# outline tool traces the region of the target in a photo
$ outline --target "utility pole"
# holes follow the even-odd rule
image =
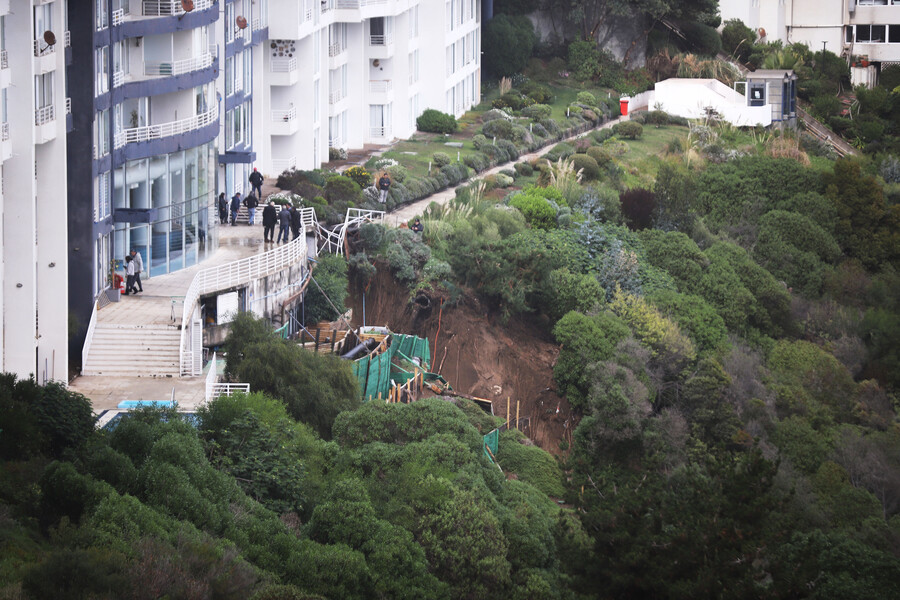
[[[823,41],[822,62],[821,60],[820,72],[824,72],[825,53],[827,41]]]

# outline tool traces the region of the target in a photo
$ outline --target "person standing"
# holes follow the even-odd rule
[[[264,228],[264,242],[274,242],[274,228],[278,220],[278,215],[274,201],[270,201],[267,206],[263,210],[262,217],[262,221]]]
[[[287,205],[283,205],[279,215],[279,223],[280,227],[277,242],[280,243],[289,241],[289,235],[292,215]]]
[[[222,224],[228,224],[228,202],[224,192],[221,192],[218,198],[218,206],[220,222]]]
[[[143,292],[143,290],[141,278],[141,274],[143,270],[142,255],[133,247],[130,255],[134,264],[135,276],[134,282],[138,286],[139,290],[137,291]]]
[[[249,177],[249,182],[251,183],[252,189],[256,193],[257,197],[261,198],[262,196],[261,190],[264,178],[258,171],[255,167]]]
[[[300,236],[300,231],[302,227],[302,212],[295,207],[292,207],[291,212],[291,221],[292,239],[295,239]]]
[[[126,263],[126,285],[124,295],[134,294],[139,293],[135,286],[135,265],[132,258],[129,254],[125,259]]]
[[[231,202],[231,222],[232,226],[236,226],[236,221],[237,217],[241,204],[241,195],[239,191],[232,197]]]
[[[254,225],[254,222],[256,209],[259,203],[256,195],[252,192],[244,199],[244,204],[248,210],[248,219],[249,225]]]
[[[380,193],[380,197],[379,202],[385,205],[387,198],[388,194],[391,184],[391,180],[386,171],[382,175],[378,182],[378,186]]]

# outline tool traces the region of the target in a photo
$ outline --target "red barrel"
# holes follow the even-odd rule
[[[620,111],[622,116],[628,116],[628,107],[630,98],[626,97],[622,97],[620,100]]]

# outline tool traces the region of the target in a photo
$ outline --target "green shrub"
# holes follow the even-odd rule
[[[605,165],[612,160],[612,158],[608,151],[602,147],[598,146],[587,147],[586,154],[595,160],[598,166]]]
[[[643,132],[643,127],[638,123],[631,121],[627,121],[616,124],[613,128],[614,134],[625,138],[635,140],[641,137]]]
[[[451,160],[450,156],[448,154],[441,152],[436,152],[433,156],[434,165],[440,168],[450,164]]]
[[[363,167],[359,166],[351,166],[343,172],[343,176],[351,178],[361,188],[366,188],[372,184],[372,174]]]
[[[536,104],[529,106],[522,109],[522,116],[537,120],[545,119],[550,117],[552,110],[550,106],[545,104]]]
[[[730,55],[735,57],[742,61],[746,61],[750,54],[757,36],[754,31],[748,27],[739,19],[730,19],[725,22],[721,34],[722,46],[724,51]]]
[[[515,170],[518,175],[527,177],[533,174],[533,167],[529,163],[525,162],[519,162],[514,165]]]
[[[496,109],[510,109],[516,111],[520,110],[529,103],[522,95],[515,91],[511,91],[492,101],[492,106]]]
[[[681,29],[689,42],[696,49],[697,53],[709,56],[716,56],[722,49],[722,40],[715,28],[695,22],[687,22],[681,24]]]
[[[483,123],[497,119],[501,118],[509,121],[510,117],[504,110],[497,108],[493,108],[483,114],[481,118]]]
[[[504,14],[499,14],[482,24],[482,46],[484,66],[485,70],[499,77],[513,75],[522,71],[531,55],[537,39],[531,21],[523,15],[512,16]]]
[[[402,183],[406,180],[408,176],[408,172],[406,168],[399,164],[390,166],[385,169],[389,175],[393,183]]]
[[[514,430],[502,432],[496,459],[505,472],[512,472],[516,474],[519,480],[529,483],[545,494],[555,498],[562,498],[565,489],[563,485],[563,474],[556,459],[545,451],[529,443],[523,434]]]
[[[498,139],[496,145],[498,147],[505,152],[506,156],[506,161],[515,160],[519,157],[519,153],[518,149],[514,143],[506,139]]]
[[[416,119],[417,127],[420,131],[439,133],[452,133],[457,131],[458,125],[456,119],[453,115],[447,114],[434,109],[427,109]]]
[[[577,102],[583,104],[594,107],[598,105],[595,97],[592,93],[586,91],[582,91],[577,94]]]
[[[592,41],[579,40],[570,44],[568,48],[568,67],[575,79],[579,81],[584,81],[594,77],[600,68],[600,51],[596,43]]]
[[[488,157],[481,152],[474,152],[463,157],[464,164],[478,172],[485,170],[490,166],[490,161]]]
[[[328,200],[332,203],[343,203],[356,202],[360,200],[361,187],[353,180],[348,177],[338,176],[330,179],[326,184],[324,189]]]
[[[553,147],[544,157],[551,162],[556,162],[561,158],[565,159],[571,156],[575,153],[575,149],[570,143],[562,142]]]
[[[503,119],[496,119],[483,124],[482,129],[483,135],[487,138],[497,137],[496,138],[512,140],[515,136],[513,123]]]
[[[553,99],[553,95],[551,91],[547,86],[536,83],[537,82],[528,81],[519,88],[521,93],[532,99],[535,103],[542,104],[547,104]]]
[[[590,181],[599,179],[601,174],[599,166],[596,160],[587,154],[574,154],[572,156],[574,168],[582,171],[583,180]]]
[[[524,191],[512,196],[509,201],[509,205],[521,211],[527,222],[533,227],[548,230],[556,227],[556,211],[547,199],[536,193],[532,193],[529,191]]]

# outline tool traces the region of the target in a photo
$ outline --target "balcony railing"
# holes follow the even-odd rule
[[[72,102],[71,97],[66,97],[65,101],[65,105],[66,113],[67,115],[72,113]]]
[[[143,0],[142,5],[142,16],[169,16],[185,14],[183,9],[181,0]],[[210,8],[213,4],[215,0],[194,0],[194,5],[193,10],[204,10]]]
[[[341,136],[335,136],[329,138],[329,148],[339,148],[343,146],[343,141]]]
[[[113,74],[113,80],[112,84],[114,88],[119,87],[124,83],[124,79],[125,75],[123,71],[115,71]]]
[[[298,69],[298,63],[296,58],[292,57],[276,57],[272,59],[271,66],[271,72],[276,73],[287,73],[292,72]]]
[[[289,170],[295,169],[297,164],[296,156],[292,156],[284,159],[273,159],[272,164],[274,171],[279,174]]]
[[[6,50],[2,50],[0,53],[0,69],[6,69],[9,67],[8,62],[8,54]]]
[[[333,91],[329,95],[329,104],[335,104],[342,100],[345,95],[343,89],[338,89]]]
[[[338,56],[345,51],[346,47],[339,43],[335,43],[328,46],[328,53],[329,57],[334,57]]]
[[[374,126],[370,128],[370,138],[385,138],[390,136],[390,127],[384,126]]]
[[[49,105],[35,110],[35,126],[40,126],[55,120],[55,109],[54,105]]]
[[[369,89],[370,93],[384,93],[392,91],[392,80],[387,79],[385,80],[369,80]]]
[[[205,113],[177,121],[126,129],[117,133],[115,137],[115,147],[120,148],[129,143],[142,142],[178,135],[201,128],[216,122],[218,115],[218,107],[214,107]]]
[[[313,10],[311,7],[307,7],[304,12],[304,22],[308,22],[313,20]]]
[[[252,21],[251,27],[253,31],[257,31],[262,29],[263,28],[262,23],[260,18],[253,18]]]
[[[7,141],[10,137],[10,131],[8,122],[3,122],[0,126],[0,138],[2,138],[2,141]]]
[[[336,9],[349,10],[358,9],[360,4],[360,0],[334,0],[334,4]]]
[[[216,46],[210,46],[209,50],[199,56],[181,60],[168,62],[148,63],[144,63],[144,76],[176,76],[207,68],[212,65],[216,54]]]
[[[113,26],[121,25],[124,21],[125,13],[124,9],[118,9],[112,12],[112,22]]]
[[[374,34],[370,35],[369,42],[369,46],[384,46],[389,45],[393,43],[393,35],[389,33],[387,34]]]
[[[290,109],[284,110],[271,110],[272,120],[275,122],[287,122],[292,121],[297,119],[297,111],[295,107],[291,107]]]
[[[64,33],[64,46],[66,47],[70,47],[71,45],[71,32],[67,29]]]
[[[38,40],[34,40],[33,43],[34,56],[37,57],[45,56],[54,53],[56,49],[56,44],[52,45],[49,45],[42,39]]]

